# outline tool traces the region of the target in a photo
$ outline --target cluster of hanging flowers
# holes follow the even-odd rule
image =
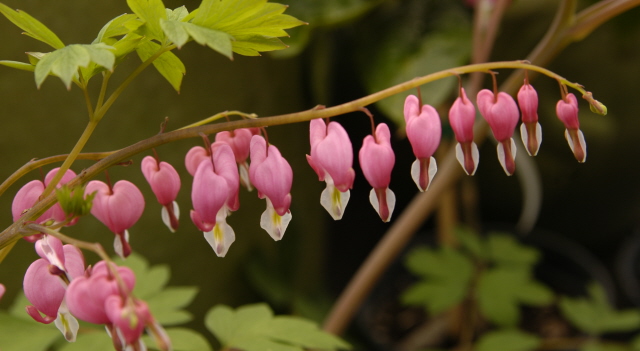
[[[26,271],[23,285],[25,295],[32,305],[26,306],[26,311],[35,321],[46,324],[54,323],[69,342],[75,341],[79,326],[78,319],[91,323],[104,325],[113,342],[116,350],[147,350],[141,339],[142,332],[146,328],[162,351],[171,349],[170,340],[160,325],[153,317],[146,303],[131,294],[136,283],[134,273],[127,267],[119,267],[110,262],[100,261],[93,266],[85,267],[84,257],[79,249],[71,244],[63,245],[59,239],[50,235],[45,235],[36,241],[35,248],[40,258],[33,262]]]

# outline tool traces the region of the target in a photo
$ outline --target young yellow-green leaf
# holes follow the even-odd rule
[[[205,323],[208,329],[212,332],[225,348],[239,349],[245,351],[262,351],[266,350],[279,351],[303,351],[303,349],[315,349],[328,350],[347,349],[351,348],[347,343],[338,338],[319,329],[315,323],[300,318],[281,316],[274,317],[270,308],[264,304],[255,304],[241,307],[235,310],[223,305],[216,306],[209,311],[205,318]]]
[[[131,22],[138,25],[142,25],[142,22],[137,21],[137,16],[133,14],[123,14],[113,19],[106,24],[100,31],[93,43],[105,42],[106,44],[106,39],[125,35],[131,32],[131,28],[126,26]]]
[[[2,65],[13,68],[21,70],[29,71],[33,72],[35,70],[35,66],[29,63],[19,62],[18,61],[0,60],[0,65]]]
[[[182,79],[186,71],[185,67],[181,60],[176,55],[169,51],[165,52],[153,61],[153,65],[158,71],[172,86],[179,93]],[[139,56],[142,61],[145,61],[150,58],[161,49],[160,45],[150,41],[143,41],[136,49]]]
[[[189,15],[189,13],[185,6],[181,6],[173,10],[167,9],[165,9],[166,11],[167,16],[167,20],[178,21],[182,21],[185,17]]]
[[[191,38],[201,45],[205,45],[227,57],[232,59],[232,37],[228,34],[224,32],[207,28],[190,23],[178,21],[162,20],[161,25],[167,37],[179,48],[180,48]]]
[[[291,16],[283,14],[287,6],[275,3],[270,3],[265,0],[230,0],[226,1],[212,0],[203,0],[199,9],[186,18],[193,17],[192,24],[227,33],[233,37],[233,52],[243,55],[257,56],[259,52],[283,49],[287,47],[277,37],[287,36],[286,30],[306,23]]]
[[[520,331],[516,329],[506,329],[504,330],[493,331],[483,335],[477,343],[475,349],[477,351],[494,351],[498,350],[503,351],[532,351],[537,349],[541,342],[537,336]]]
[[[127,4],[136,15],[141,19],[145,21],[145,34],[149,34],[150,39],[156,39],[160,41],[164,38],[164,34],[160,25],[160,20],[168,18],[165,7],[161,0],[127,0]]]
[[[73,44],[52,52],[43,56],[37,64],[35,70],[35,75],[36,83],[39,88],[49,74],[57,75],[63,82],[68,89],[70,89],[72,80],[77,76],[78,69],[82,67],[88,67],[91,61],[110,70],[111,70],[115,61],[115,57],[112,51],[113,48],[103,43],[89,45]]]
[[[4,16],[21,29],[25,31],[25,34],[45,43],[56,49],[60,49],[65,46],[63,42],[48,28],[43,24],[23,11],[19,10],[15,11],[0,2],[0,11]]]

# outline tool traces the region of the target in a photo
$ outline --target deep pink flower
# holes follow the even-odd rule
[[[66,298],[67,304],[70,312],[79,319],[96,324],[106,324],[111,322],[105,309],[105,303],[107,298],[112,295],[129,296],[135,285],[135,274],[127,267],[116,267],[117,271],[128,291],[122,291],[118,285],[118,282],[108,269],[107,264],[103,261],[99,261],[89,273],[91,275],[77,277],[73,280],[67,289]]]
[[[39,199],[45,188],[57,173],[60,168],[53,168],[45,177],[45,181],[34,180],[24,185],[16,194],[13,200],[12,207],[12,214],[14,222],[18,220],[26,210],[30,209]],[[58,203],[56,203],[42,214],[35,222],[42,224],[52,221],[60,223],[66,221],[66,215]],[[71,169],[67,171],[57,186],[58,188],[73,179],[76,175]],[[41,238],[41,235],[32,235],[24,238],[32,243]],[[76,219],[66,225],[72,225],[76,223]]]
[[[239,176],[232,149],[229,145],[223,142],[217,142],[211,145],[212,157],[200,163],[194,176],[192,194],[193,209],[190,214],[193,222],[203,232],[206,239],[219,257],[224,257],[230,246],[235,240],[235,234],[232,228],[225,222],[230,211],[236,211],[239,207],[238,193],[239,187]]]
[[[200,163],[205,160],[211,157],[210,151],[208,151],[204,148],[200,146],[195,146],[190,149],[185,157],[185,166],[190,175],[194,176]]]
[[[352,167],[353,161],[353,150],[351,142],[347,133],[341,125],[336,122],[330,122],[327,127],[323,119],[315,119],[310,121],[310,133],[311,155],[307,155],[307,161],[317,174],[320,181],[326,181],[327,187],[322,193],[320,202],[333,218],[337,220],[341,219],[350,196],[349,191],[352,187],[355,176],[355,172]]]
[[[565,126],[565,137],[576,159],[581,163],[586,161],[586,144],[583,133],[579,128],[578,109],[578,103],[574,94],[568,93],[563,100],[558,101],[556,108],[556,112],[558,117]]]
[[[507,175],[512,175],[515,171],[515,167],[516,145],[512,138],[516,126],[520,118],[519,111],[514,99],[508,93],[500,92],[495,96],[491,90],[483,89],[477,95],[477,101],[478,107],[482,115],[490,126],[494,136],[498,142],[497,151],[499,161]]]
[[[33,262],[25,273],[23,285],[25,295],[33,306],[27,306],[26,311],[33,319],[41,323],[49,324],[54,321],[67,340],[74,341],[78,328],[78,323],[68,311],[64,301],[65,295],[65,288],[69,281],[81,276],[84,271],[84,259],[80,250],[71,245],[62,245],[59,239],[46,235],[36,243],[36,252],[43,257]]]
[[[159,162],[154,157],[148,156],[142,160],[141,165],[142,172],[149,183],[158,201],[163,207],[161,213],[163,221],[168,228],[173,232],[178,229],[179,209],[178,205],[175,200],[180,189],[181,185],[180,177],[174,167],[166,162]]]
[[[292,185],[293,175],[291,167],[288,162],[284,159],[277,148],[273,145],[267,146],[265,139],[261,135],[256,135],[252,137],[250,148],[251,162],[249,172],[251,183],[257,188],[259,198],[267,198],[267,208],[261,217],[261,227],[267,231],[274,240],[280,240],[284,234],[286,228],[292,217],[289,209],[291,202],[291,197],[290,190]]]
[[[404,116],[406,124],[406,132],[416,158],[412,165],[411,172],[412,178],[421,191],[426,191],[437,171],[437,167],[436,160],[432,157],[439,145],[441,138],[442,131],[440,118],[435,108],[429,105],[424,105],[420,107],[419,99],[414,95],[410,95],[405,99],[404,112]]]
[[[538,106],[538,96],[536,90],[526,81],[520,89],[517,96],[522,116],[522,123],[520,127],[521,137],[529,155],[533,156],[537,155],[542,139],[542,132],[540,124],[538,122],[538,116],[537,112]]]
[[[479,158],[479,154],[477,146],[473,140],[473,129],[476,115],[475,108],[471,101],[467,97],[464,88],[460,88],[460,95],[453,104],[449,112],[449,121],[458,142],[456,146],[456,155],[457,159],[465,171],[469,175],[473,175],[477,169]]]
[[[359,159],[360,165],[366,179],[372,187],[369,198],[371,203],[383,221],[387,223],[390,219],[395,206],[395,195],[389,188],[392,170],[395,163],[395,156],[390,143],[390,132],[388,127],[385,123],[381,123],[376,127],[375,134],[375,139],[371,134],[365,137],[361,148],[359,152]]]
[[[123,258],[128,256],[131,252],[131,248],[128,242],[129,238],[128,228],[132,227],[140,218],[144,210],[145,203],[143,195],[137,187],[131,182],[124,180],[119,180],[112,188],[104,182],[95,180],[88,183],[85,190],[86,195],[96,192],[93,202],[91,213],[111,230],[116,236],[114,243],[114,250]]]
[[[253,189],[248,174],[249,166],[247,162],[250,152],[250,142],[253,135],[257,135],[259,133],[259,129],[255,128],[243,128],[230,131],[225,131],[217,133],[215,137],[216,142],[224,142],[230,145],[233,151],[234,156],[239,168],[240,184],[250,191]]]

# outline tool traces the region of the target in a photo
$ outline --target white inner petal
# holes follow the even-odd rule
[[[334,186],[333,182],[327,181],[327,186],[323,191],[321,195],[320,203],[327,211],[331,215],[334,220],[340,220],[343,215],[348,202],[350,198],[350,191],[348,190],[345,192],[341,192]],[[331,178],[327,176],[324,180],[328,180]]]
[[[286,214],[282,216],[278,215],[273,206],[270,200],[267,197],[267,209],[262,213],[260,223],[261,228],[268,232],[271,237],[276,241],[281,240],[292,217],[291,212],[287,212]]]

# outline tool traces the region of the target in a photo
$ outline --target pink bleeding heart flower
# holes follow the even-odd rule
[[[586,151],[586,144],[583,133],[579,128],[578,109],[578,104],[577,99],[574,94],[569,93],[561,100],[557,102],[556,111],[558,117],[565,126],[565,137],[577,161],[582,163],[586,161],[587,152]]]
[[[440,143],[442,131],[440,118],[435,108],[429,105],[423,105],[421,109],[418,97],[410,95],[405,99],[404,112],[404,116],[406,124],[406,130],[407,136],[412,146],[416,161],[413,162],[411,169],[412,178],[421,191],[426,191],[429,187],[437,171],[437,166],[435,158],[433,156]]]
[[[210,159],[211,155],[210,151],[209,151],[204,148],[200,146],[195,146],[190,149],[185,157],[185,166],[190,175],[194,176],[200,163],[205,160]]]
[[[105,261],[100,261],[90,270],[87,271],[88,275],[76,277],[67,288],[66,299],[69,310],[73,315],[82,320],[96,324],[106,324],[111,322],[105,309],[105,303],[107,298],[112,295],[129,296],[135,285],[135,276],[132,270],[127,267],[122,266],[115,268],[121,278],[124,285],[119,286],[117,281],[108,267]]]
[[[0,283],[0,300],[1,300],[3,296],[6,291],[6,289],[4,285]]]
[[[12,214],[14,222],[18,220],[23,214],[27,210],[37,203],[39,199],[46,187],[56,174],[60,168],[54,168],[45,177],[45,181],[34,180],[24,185],[16,194],[12,203]],[[49,222],[63,223],[66,219],[66,215],[58,203],[56,203],[42,214],[35,222],[42,224]],[[59,183],[57,187],[59,187],[73,179],[77,175],[71,170],[67,170]],[[24,237],[27,241],[34,242],[43,236],[39,234]],[[72,225],[76,223],[78,219],[75,219],[65,225]]]
[[[456,157],[463,168],[468,175],[475,175],[479,161],[479,154],[477,146],[473,140],[473,130],[476,114],[474,105],[467,97],[464,88],[460,88],[460,96],[454,102],[449,112],[449,121],[458,142],[456,146]]]
[[[388,127],[385,123],[381,123],[376,127],[375,136],[369,135],[364,138],[363,144],[359,152],[359,159],[360,165],[365,177],[373,189],[370,192],[369,198],[372,205],[384,222],[389,222],[395,206],[395,194],[389,188],[392,170],[395,163],[395,156],[390,143],[390,131]]]
[[[496,96],[491,90],[483,89],[477,95],[477,100],[478,108],[485,119],[491,128],[494,136],[498,142],[497,151],[499,160],[506,174],[510,176],[515,172],[515,166],[516,146],[512,136],[520,117],[519,111],[515,101],[509,94],[500,91]]]
[[[117,254],[125,259],[131,252],[131,248],[129,244],[129,237],[128,228],[132,227],[140,218],[144,210],[145,203],[144,198],[140,190],[131,182],[124,180],[118,181],[112,188],[104,182],[95,180],[88,183],[85,190],[85,194],[89,195],[95,192],[91,213],[111,230],[116,236],[114,243],[114,248]]]
[[[57,238],[46,235],[36,243],[36,251],[43,257],[33,262],[25,273],[23,285],[25,295],[32,305],[26,307],[27,313],[36,321],[47,324],[53,322],[63,334],[67,340],[71,341],[75,340],[79,326],[77,321],[67,308],[65,301],[65,289],[69,282],[83,275],[84,271],[84,258],[80,250],[71,245],[63,245]]]
[[[123,344],[127,346],[139,345],[141,335],[145,327],[151,320],[151,314],[147,305],[144,301],[134,299],[130,297],[124,299],[119,295],[110,295],[105,299],[104,307],[108,318],[115,329],[117,334],[122,337]]]
[[[290,192],[293,179],[293,175],[292,168],[276,147],[272,145],[267,146],[266,140],[261,135],[256,135],[251,138],[250,151],[251,162],[249,172],[251,183],[255,186],[258,191],[258,197],[267,199],[267,208],[261,216],[260,226],[265,229],[274,240],[281,240],[288,225],[292,217],[289,207],[291,203],[291,196]]]
[[[259,128],[244,128],[231,131],[225,131],[217,133],[215,137],[216,142],[224,142],[230,145],[233,151],[239,169],[240,183],[243,186],[249,191],[253,189],[248,175],[249,166],[247,162],[250,152],[250,142],[253,135],[257,135],[259,132]]]
[[[192,221],[200,230],[204,232],[204,236],[219,257],[224,257],[230,246],[235,240],[235,234],[232,228],[225,222],[230,211],[236,211],[239,207],[238,195],[239,185],[239,177],[232,149],[227,143],[217,142],[212,145],[212,157],[200,163],[194,177],[192,191],[192,200],[194,209],[190,213]]]
[[[522,123],[520,127],[521,137],[526,148],[530,156],[536,156],[540,147],[542,139],[542,132],[541,127],[538,121],[538,116],[537,112],[538,106],[538,96],[536,91],[525,79],[525,83],[520,89],[517,95],[519,105],[522,116]]]
[[[163,206],[161,214],[164,223],[172,233],[176,231],[179,225],[179,207],[175,200],[180,189],[181,185],[180,177],[174,167],[166,162],[159,162],[154,157],[148,156],[142,160],[141,165],[142,172],[152,189],[159,203]]]
[[[323,119],[315,119],[310,121],[310,133],[311,155],[307,155],[307,161],[317,174],[320,181],[326,181],[327,186],[321,195],[321,204],[335,220],[341,219],[350,197],[350,190],[353,186],[355,172],[352,167],[353,161],[353,148],[348,135],[344,128],[337,122],[330,122],[327,126]]]

